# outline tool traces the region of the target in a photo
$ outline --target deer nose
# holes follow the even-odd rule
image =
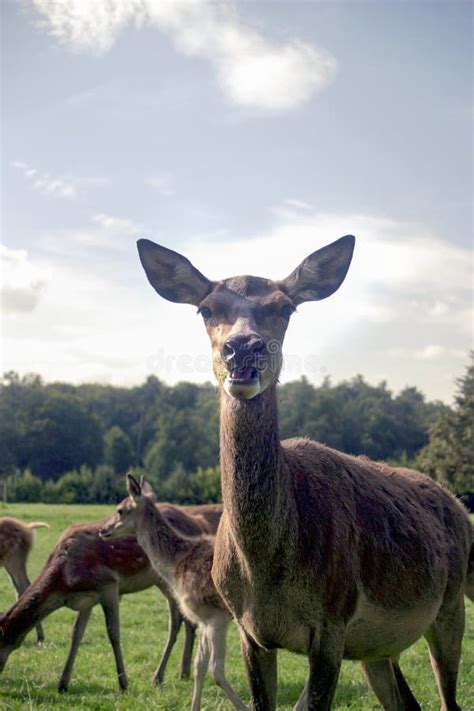
[[[239,335],[233,336],[226,341],[223,347],[223,355],[226,362],[237,361],[250,357],[254,358],[259,355],[263,354],[265,347],[265,343],[261,337],[256,334],[252,334],[248,335]]]

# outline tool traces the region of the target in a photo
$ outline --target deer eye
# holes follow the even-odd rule
[[[117,509],[117,513],[120,517],[123,513],[123,509],[121,508],[119,509]]]
[[[204,320],[207,320],[211,318],[212,314],[211,309],[205,306],[198,310],[198,313],[200,313]]]
[[[292,304],[286,304],[282,307],[281,314],[284,318],[289,319],[292,314],[294,313],[295,309]]]

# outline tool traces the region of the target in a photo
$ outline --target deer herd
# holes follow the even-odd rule
[[[0,519],[0,562],[10,575],[19,596],[17,602],[0,617],[0,669],[34,626],[39,641],[43,639],[41,620],[63,605],[77,611],[70,651],[59,682],[59,690],[67,691],[76,654],[94,605],[102,605],[121,690],[128,688],[120,641],[119,596],[156,586],[168,601],[169,636],[153,681],[161,684],[169,656],[183,621],[186,629],[181,675],[189,676],[195,628],[200,639],[195,661],[192,711],[200,709],[203,681],[208,669],[237,710],[247,709],[225,676],[226,634],[232,620],[238,625],[252,708],[256,711],[271,711],[277,708],[277,653],[280,648],[308,657],[309,674],[294,711],[324,711],[331,708],[343,659],[360,660],[365,679],[386,711],[411,711],[420,708],[398,664],[400,654],[422,636],[426,639],[443,711],[457,711],[456,687],[464,625],[464,595],[474,600],[474,530],[464,507],[453,495],[423,474],[339,452],[307,439],[279,440],[277,384],[283,361],[282,345],[291,315],[300,303],[328,298],[342,285],[352,258],[354,238],[348,235],[308,256],[287,278],[277,281],[247,275],[211,282],[182,255],[144,239],[138,241],[139,256],[149,282],[164,299],[196,306],[211,341],[212,360],[220,397],[220,461],[223,504],[183,508],[157,502],[152,486],[143,478],[127,475],[127,496],[109,519],[92,524],[71,525],[62,535],[37,578],[30,585],[24,565],[32,542],[32,529],[46,524],[23,524],[13,519]]]

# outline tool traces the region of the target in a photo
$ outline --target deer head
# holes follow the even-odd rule
[[[211,282],[183,256],[144,238],[137,242],[140,259],[150,283],[159,294],[170,301],[195,305],[202,317],[211,342],[213,368],[219,384],[233,397],[251,399],[277,382],[282,364],[282,345],[290,317],[298,305],[304,302],[324,299],[334,293],[343,282],[351,262],[355,238],[349,234],[309,255],[301,264],[284,279],[277,281],[251,276],[239,276]]]
[[[105,523],[100,531],[100,537],[116,539],[129,537],[135,535],[136,523],[136,519],[142,509],[150,500],[155,504],[156,500],[154,492],[150,484],[141,476],[139,483],[129,472],[126,476],[127,489],[129,496],[121,501],[117,506],[115,514],[109,519]]]

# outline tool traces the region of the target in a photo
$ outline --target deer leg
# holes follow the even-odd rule
[[[218,686],[220,686],[238,711],[248,711],[248,707],[243,703],[234,690],[225,675],[226,641],[229,622],[229,618],[217,619],[214,625],[209,628],[209,639],[211,655],[210,667],[215,680]]]
[[[183,618],[176,602],[171,595],[164,595],[167,599],[169,616],[168,619],[168,635],[165,647],[162,654],[159,664],[153,676],[153,684],[158,685],[163,683],[166,667],[171,653],[177,638],[178,633],[183,622]]]
[[[67,691],[73,667],[77,654],[80,643],[82,639],[92,611],[92,607],[90,607],[79,611],[74,624],[71,645],[68,657],[59,682],[58,689],[59,692],[65,692]]]
[[[202,691],[205,677],[209,665],[210,649],[209,642],[207,636],[206,629],[200,626],[199,631],[199,646],[195,661],[195,671],[193,695],[190,711],[200,711]]]
[[[361,661],[362,670],[369,686],[377,697],[385,711],[404,711],[404,707],[392,664],[390,658],[373,661]]]
[[[394,673],[403,703],[404,711],[421,711],[421,707],[414,696],[400,668],[398,658],[392,658],[391,660]]]
[[[309,681],[307,680],[300,696],[292,711],[306,711],[308,706],[308,693]]]
[[[441,609],[438,616],[425,634],[426,639],[428,643],[432,667],[434,672],[441,700],[441,711],[461,711],[456,701],[456,689],[458,669],[461,655],[461,646],[464,629],[464,599],[462,595],[456,605],[447,609]]]
[[[101,599],[101,605],[103,609],[105,618],[108,636],[114,653],[119,685],[121,690],[124,691],[128,689],[128,683],[124,665],[120,642],[119,597],[117,587],[112,588],[114,589],[106,592]]]
[[[196,626],[188,620],[184,618],[185,635],[185,639],[181,667],[181,678],[186,679],[190,677],[191,673],[192,656],[196,631]]]
[[[277,650],[266,650],[260,647],[241,628],[241,648],[252,699],[252,707],[254,711],[272,711],[276,710],[277,690]]]
[[[308,707],[308,711],[329,711],[335,692],[343,656],[345,629],[344,625],[340,623],[331,623],[326,620],[323,624],[318,634],[314,634],[309,651]]]
[[[30,583],[24,564],[22,565],[9,564],[6,568],[17,594],[18,599],[25,590],[26,590]],[[36,627],[37,642],[39,643],[45,641],[44,632],[41,624],[39,623]]]

